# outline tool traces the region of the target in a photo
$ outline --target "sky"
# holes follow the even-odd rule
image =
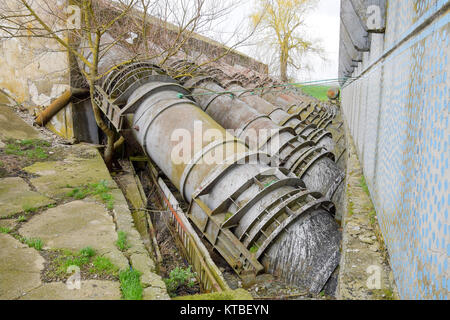
[[[325,50],[326,61],[319,59],[312,59],[308,62],[313,66],[314,70],[309,72],[300,70],[294,75],[298,81],[310,81],[337,78],[338,70],[339,36],[340,19],[339,15],[340,5],[340,0],[319,0],[317,8],[309,14],[306,20],[307,32],[317,38],[322,40],[322,45]],[[216,40],[223,41],[223,38],[218,40],[219,34],[225,30],[233,30],[237,27],[239,28],[254,9],[255,4],[254,0],[244,0],[241,5],[234,10],[226,21],[222,24],[217,26],[217,36],[209,35]],[[265,52],[255,52],[256,47],[239,47],[238,50],[250,56],[254,57],[263,56]]]

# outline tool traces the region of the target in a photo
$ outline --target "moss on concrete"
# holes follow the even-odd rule
[[[110,176],[102,158],[98,152],[94,150],[88,155],[83,152],[83,146],[76,146],[71,154],[62,161],[38,162],[28,167],[24,168],[24,171],[39,176],[36,178],[32,178],[31,183],[36,187],[37,191],[48,196],[60,199],[65,198],[67,193],[71,192],[73,188],[83,186],[92,183],[97,183],[104,180],[110,188],[117,188],[117,186]],[[86,157],[91,155],[91,159]]]

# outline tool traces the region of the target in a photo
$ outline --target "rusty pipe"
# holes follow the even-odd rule
[[[89,94],[89,90],[85,89],[76,88],[72,88],[67,90],[60,96],[56,99],[37,116],[34,122],[40,126],[45,126],[47,122],[69,103],[73,97],[78,97],[83,96]]]

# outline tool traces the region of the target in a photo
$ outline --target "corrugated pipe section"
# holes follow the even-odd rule
[[[224,89],[216,79],[221,74],[221,70],[206,70],[206,75],[211,72],[212,76],[201,76],[186,81],[185,86],[192,89],[192,95],[205,112],[226,129],[233,129],[237,137],[247,142],[252,150],[259,150],[269,154],[273,163],[284,168],[304,181],[308,189],[320,192],[337,205],[337,219],[341,220],[342,210],[341,206],[344,189],[344,173],[339,169],[334,161],[334,155],[316,142],[298,134],[293,127],[278,125],[269,115],[260,112],[239,98],[233,93]],[[253,102],[254,106],[260,103],[268,109],[283,111],[273,106],[255,95],[252,100],[262,100]],[[172,64],[178,67],[182,63],[190,64],[188,61],[176,61]]]
[[[320,292],[339,263],[340,255],[339,251],[341,236],[333,216],[335,210],[332,202],[319,193],[306,189],[303,181],[283,168],[271,167],[271,157],[266,153],[249,149],[245,142],[229,134],[191,99],[187,99],[189,92],[152,64],[140,62],[117,67],[97,88],[96,98],[101,108],[114,126],[132,144],[137,142],[145,153],[151,158],[171,181],[190,205],[188,216],[197,228],[239,275],[256,274],[264,271],[271,273],[292,284],[308,289],[314,293]],[[288,128],[279,133],[294,131]]]

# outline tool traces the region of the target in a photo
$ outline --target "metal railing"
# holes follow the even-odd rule
[[[171,213],[170,218],[171,221],[175,227],[175,230],[181,241],[183,246],[184,255],[197,274],[198,279],[201,284],[203,291],[208,292],[218,292],[225,291],[230,289],[222,276],[221,272],[212,260],[209,253],[192,227],[175,197],[161,178],[157,178],[158,185],[165,204]]]

